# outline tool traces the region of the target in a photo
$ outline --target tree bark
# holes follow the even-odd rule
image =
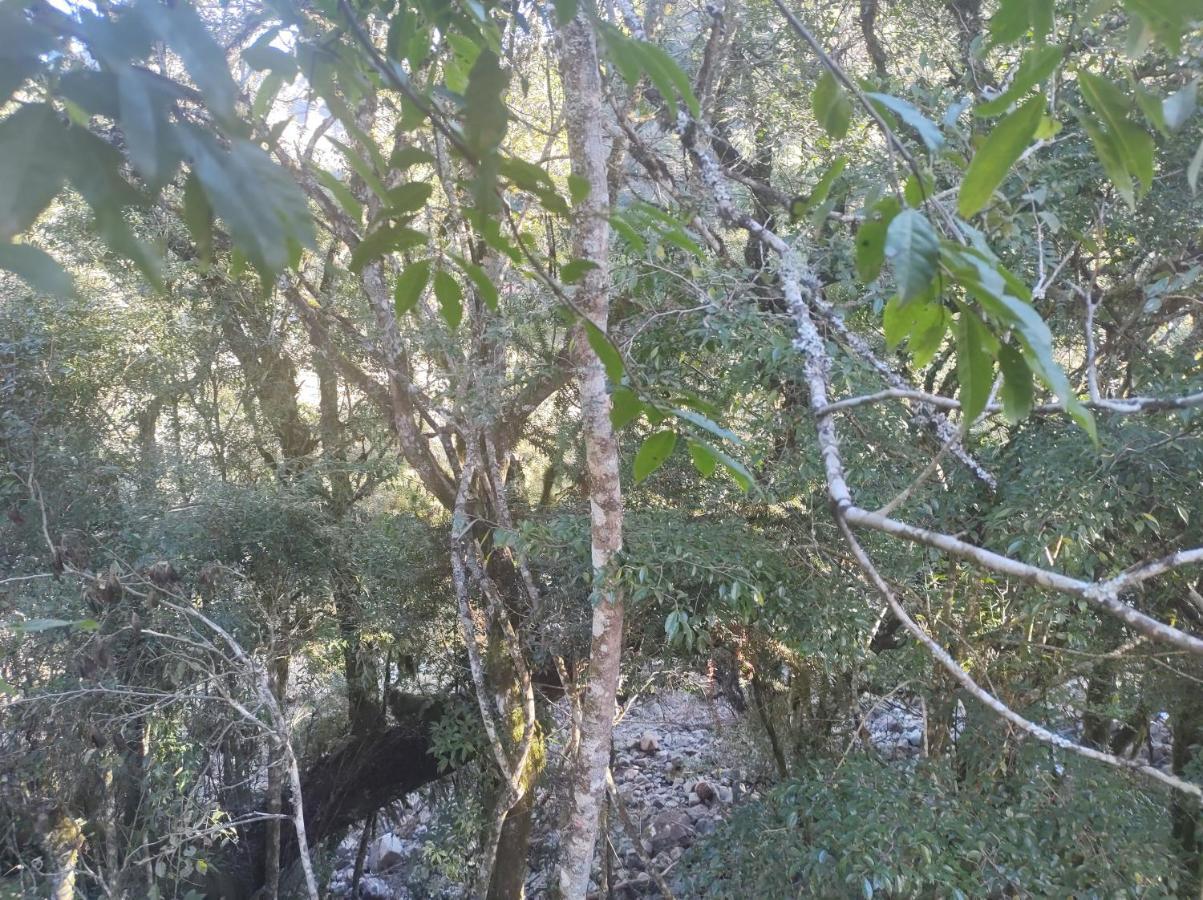
[[[622,646],[623,598],[610,573],[610,562],[621,547],[623,515],[617,442],[609,416],[610,404],[603,365],[589,345],[582,326],[577,326],[573,349],[580,397],[589,481],[592,557],[594,576],[592,642],[578,752],[570,770],[571,796],[559,876],[560,894],[566,898],[583,898],[587,891],[611,750],[613,722]],[[560,69],[564,89],[568,137],[573,173],[589,182],[589,194],[575,210],[574,255],[595,264],[575,293],[575,304],[602,332],[607,329],[609,308],[607,152],[603,134],[603,103],[594,34],[585,17],[578,16],[560,31]]]

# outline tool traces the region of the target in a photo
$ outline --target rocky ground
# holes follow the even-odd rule
[[[660,897],[659,880],[681,897],[681,873],[677,866],[687,847],[711,834],[739,802],[758,797],[757,784],[767,773],[765,759],[750,735],[749,723],[725,701],[713,698],[701,678],[635,698],[616,727],[613,771],[629,826],[617,815],[610,828],[609,882],[616,898]],[[370,843],[358,896],[364,900],[407,900],[411,898],[464,898],[467,890],[440,873],[438,855],[449,841],[445,807],[432,792],[392,819],[384,832]],[[922,711],[892,698],[864,699],[854,744],[868,743],[885,758],[902,762],[923,754],[926,737]],[[558,851],[560,812],[543,791],[538,799],[526,895],[533,898],[546,896]],[[355,856],[361,835],[355,832],[340,847],[329,896],[350,899]],[[1156,718],[1138,755],[1156,765],[1168,766],[1170,735],[1163,715]],[[1078,738],[1079,724],[1068,721],[1060,731]],[[595,888],[602,877],[600,852],[595,862]],[[553,759],[557,750],[555,734],[550,743]]]
[[[632,702],[615,729],[614,775],[630,827],[630,834],[618,815],[610,830],[611,852],[608,876],[616,897],[658,896],[653,870],[673,889],[677,887],[676,865],[685,849],[701,836],[709,835],[739,800],[756,794],[751,782],[756,773],[747,767],[758,756],[746,740],[740,716],[724,701],[709,698],[702,681],[638,697]],[[389,825],[389,831],[370,843],[358,896],[367,900],[402,900],[406,898],[462,898],[467,891],[434,873],[427,848],[435,834],[439,813],[437,802],[418,802]],[[527,893],[532,898],[546,895],[559,843],[559,812],[541,797],[537,809]],[[359,833],[350,835],[339,849],[337,868],[330,882],[331,897],[349,897]],[[731,760],[742,760],[745,768],[733,767]],[[596,877],[602,877],[599,854]]]

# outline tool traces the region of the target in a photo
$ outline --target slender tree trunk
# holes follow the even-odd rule
[[[264,861],[264,885],[262,894],[265,900],[275,900],[279,895],[281,867],[282,819],[274,817],[266,822]],[[280,816],[283,809],[283,797],[285,781],[285,759],[277,757],[269,759],[267,774],[267,812],[273,816]],[[276,659],[271,660],[269,668],[270,687],[278,704],[283,705],[287,687],[290,658],[285,652],[277,651]]]
[[[622,503],[617,442],[612,428],[604,368],[586,340],[583,328],[578,327],[574,346],[589,478],[592,556],[594,576],[592,643],[583,707],[580,746],[571,771],[571,797],[559,878],[563,898],[583,898],[586,894],[605,794],[622,645],[623,599],[611,577],[610,564],[622,541]],[[573,173],[589,182],[589,196],[575,209],[574,254],[595,264],[576,292],[575,302],[597,327],[606,331],[609,309],[607,152],[603,134],[603,105],[594,33],[584,16],[579,16],[560,31],[561,75],[564,87],[568,136]]]

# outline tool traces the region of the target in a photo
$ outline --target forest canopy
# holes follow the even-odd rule
[[[0,897],[325,897],[1199,896],[1203,886],[1203,285],[1201,57],[1203,0],[554,0],[88,0],[0,0],[0,674]],[[649,731],[638,724],[653,706],[678,712]]]

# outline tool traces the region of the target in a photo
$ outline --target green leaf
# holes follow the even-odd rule
[[[833,139],[840,140],[846,136],[852,115],[852,105],[844,90],[831,71],[825,69],[814,90],[812,97],[812,104],[816,120]]]
[[[891,261],[900,296],[905,301],[924,294],[931,283],[936,271],[939,257],[939,241],[930,223],[922,213],[913,209],[905,209],[892,219],[888,227],[884,247],[885,257]]]
[[[235,121],[235,106],[238,90],[227,66],[225,53],[212,37],[208,29],[191,5],[183,0],[169,5],[157,2],[142,2],[139,7],[158,36],[178,54],[210,109],[220,119],[227,122]]]
[[[347,185],[323,169],[317,168],[315,172],[315,176],[321,185],[329,191],[349,218],[357,225],[362,222],[363,212],[362,205]]]
[[[992,385],[994,362],[987,348],[987,335],[985,327],[975,315],[963,309],[957,320],[957,369],[960,386],[960,399],[965,423],[973,423],[983,411],[988,401]]]
[[[389,170],[398,171],[420,164],[432,164],[436,161],[430,153],[418,147],[411,145],[397,146],[389,158]]]
[[[570,174],[567,179],[570,199],[574,205],[578,205],[588,198],[591,189],[589,181],[584,177],[574,174]]]
[[[694,410],[683,408],[672,409],[672,414],[678,418],[688,422],[706,431],[722,440],[726,440],[737,446],[743,445],[742,439],[735,433],[719,425],[711,419]]]
[[[349,269],[357,275],[369,263],[388,253],[398,252],[425,244],[429,238],[425,233],[400,225],[387,225],[378,228],[360,242],[353,252],[349,264]]]
[[[38,618],[10,624],[11,629],[20,633],[38,633],[61,628],[68,628],[74,625],[74,621],[55,618]]]
[[[998,359],[1003,378],[1003,384],[1000,391],[1004,415],[1007,421],[1014,424],[1026,418],[1032,408],[1034,395],[1032,372],[1019,351],[1009,344],[1002,344],[999,349]]]
[[[420,260],[406,267],[398,278],[394,290],[394,304],[397,317],[401,317],[416,307],[428,283],[431,266],[430,262],[426,260]]]
[[[638,417],[644,410],[644,405],[635,392],[626,387],[616,387],[611,393],[611,404],[610,419],[615,430],[620,430]]]
[[[496,152],[508,128],[508,109],[504,101],[504,94],[509,82],[509,73],[502,69],[499,58],[492,50],[486,49],[480,53],[469,74],[469,83],[465,92],[464,113],[464,134],[468,148],[479,160],[474,186],[475,205],[486,214],[491,214],[498,203],[493,191],[496,180],[498,163]]]
[[[877,278],[885,258],[885,241],[889,225],[901,209],[901,204],[896,197],[888,196],[879,201],[860,225],[856,234],[856,264],[858,275],[861,281],[867,284]]]
[[[1077,76],[1083,98],[1100,119],[1112,159],[1112,164],[1118,162],[1129,175],[1133,175],[1140,181],[1143,195],[1151,185],[1153,176],[1155,145],[1149,134],[1128,118],[1130,103],[1117,86],[1104,78],[1079,70]],[[1097,149],[1100,143],[1092,133]],[[1105,152],[1099,147],[1101,160]],[[1108,169],[1108,163],[1104,159],[1104,166]]]
[[[963,180],[958,197],[958,213],[965,218],[969,218],[988,205],[994,192],[1030,143],[1046,107],[1046,98],[1039,93],[998,123],[974,156]]]
[[[574,284],[582,280],[588,272],[595,270],[599,268],[598,264],[592,261],[584,259],[575,259],[570,261],[561,267],[559,275],[562,282],[566,284]]]
[[[463,312],[462,293],[460,286],[453,276],[441,269],[434,274],[434,291],[440,305],[440,312],[444,320],[452,330],[457,329],[462,319]]]
[[[350,167],[379,198],[387,202],[388,188],[372,164],[357,153],[354,148],[334,138],[327,137],[328,141],[338,149]]]
[[[636,454],[634,462],[634,478],[636,483],[640,483],[660,467],[671,455],[678,440],[676,432],[669,430],[662,430],[651,435],[643,442]]]
[[[183,218],[195,245],[198,257],[204,266],[208,266],[212,259],[213,247],[213,215],[211,207],[200,181],[194,172],[190,172],[185,182],[183,199],[184,201]]]
[[[150,74],[126,66],[119,69],[116,74],[121,127],[125,138],[126,150],[131,162],[149,184],[156,186],[164,184],[170,179],[179,160],[179,154],[172,136],[169,118],[169,98],[153,88]]]
[[[1164,101],[1153,92],[1138,82],[1133,83],[1137,102],[1149,123],[1159,132],[1164,135],[1169,136],[1171,131],[1166,123]]]
[[[576,16],[578,5],[577,0],[553,0],[553,4],[555,12],[557,26],[564,26]]]
[[[36,292],[59,297],[67,297],[74,293],[74,284],[69,274],[49,255],[36,247],[26,244],[0,243],[0,269],[9,271],[21,278]]]
[[[1135,187],[1131,174],[1122,160],[1119,148],[1115,144],[1109,132],[1100,128],[1083,113],[1079,111],[1078,116],[1080,122],[1093,144],[1103,168],[1116,190],[1129,208],[1134,210],[1136,205]]]
[[[611,383],[617,384],[621,381],[625,368],[621,355],[608,336],[594,322],[584,318],[583,325],[588,343],[605,368],[607,377]]]
[[[395,216],[401,216],[421,210],[432,195],[432,185],[424,182],[408,182],[389,189],[386,195],[387,210],[386,215]]]
[[[44,104],[26,104],[0,122],[0,241],[6,242],[29,228],[62,187],[65,176],[61,150],[65,137],[65,130],[52,108]]]
[[[946,245],[946,263],[953,278],[980,301],[990,316],[1012,330],[1022,349],[1024,358],[1033,371],[1065,405],[1068,412],[1097,443],[1097,435],[1093,418],[1074,393],[1064,372],[1054,358],[1052,336],[1046,324],[1031,305],[1011,292],[1013,278],[997,262],[970,248]]]
[[[479,266],[453,253],[452,258],[473,283],[481,299],[490,310],[497,311],[499,306],[499,297],[497,289],[483,269]]]
[[[952,317],[943,304],[938,302],[921,304],[916,304],[914,319],[908,339],[907,345],[914,367],[919,368],[926,367],[941,347]]]
[[[1018,99],[1051,76],[1063,59],[1064,49],[1058,45],[1030,47],[1025,53],[1011,80],[1010,84],[1004,92],[992,100],[977,106],[974,112],[977,117],[990,117],[1003,113]]]
[[[639,49],[649,76],[658,89],[669,99],[677,98],[681,100],[696,119],[700,114],[700,107],[688,78],[675,61],[660,47],[652,43],[639,42]]]
[[[711,445],[707,445],[707,449],[715,456],[733,478],[743,492],[747,492],[756,484],[752,474],[742,462]]]
[[[714,472],[719,462],[717,457],[707,445],[694,440],[689,440],[687,444],[691,459],[695,467],[704,478],[710,477]]]
[[[868,93],[867,96],[878,105],[894,112],[917,133],[930,152],[938,151],[944,145],[944,138],[938,127],[909,102],[894,96],[882,93]]]
[[[185,126],[176,131],[184,152],[204,189],[215,215],[224,222],[232,240],[263,275],[274,276],[289,266],[296,246],[311,247],[314,242],[313,226],[307,201],[289,175],[272,161],[259,146],[239,138],[229,138],[228,149],[222,147],[213,135],[193,126]]]
[[[997,10],[990,20],[989,28],[992,44],[1008,44],[1017,41],[1027,33],[1030,24],[1029,11],[1030,0],[1001,0]]]
[[[826,169],[818,182],[815,186],[805,206],[807,210],[816,208],[825,202],[835,181],[847,166],[847,157],[839,156]]]

